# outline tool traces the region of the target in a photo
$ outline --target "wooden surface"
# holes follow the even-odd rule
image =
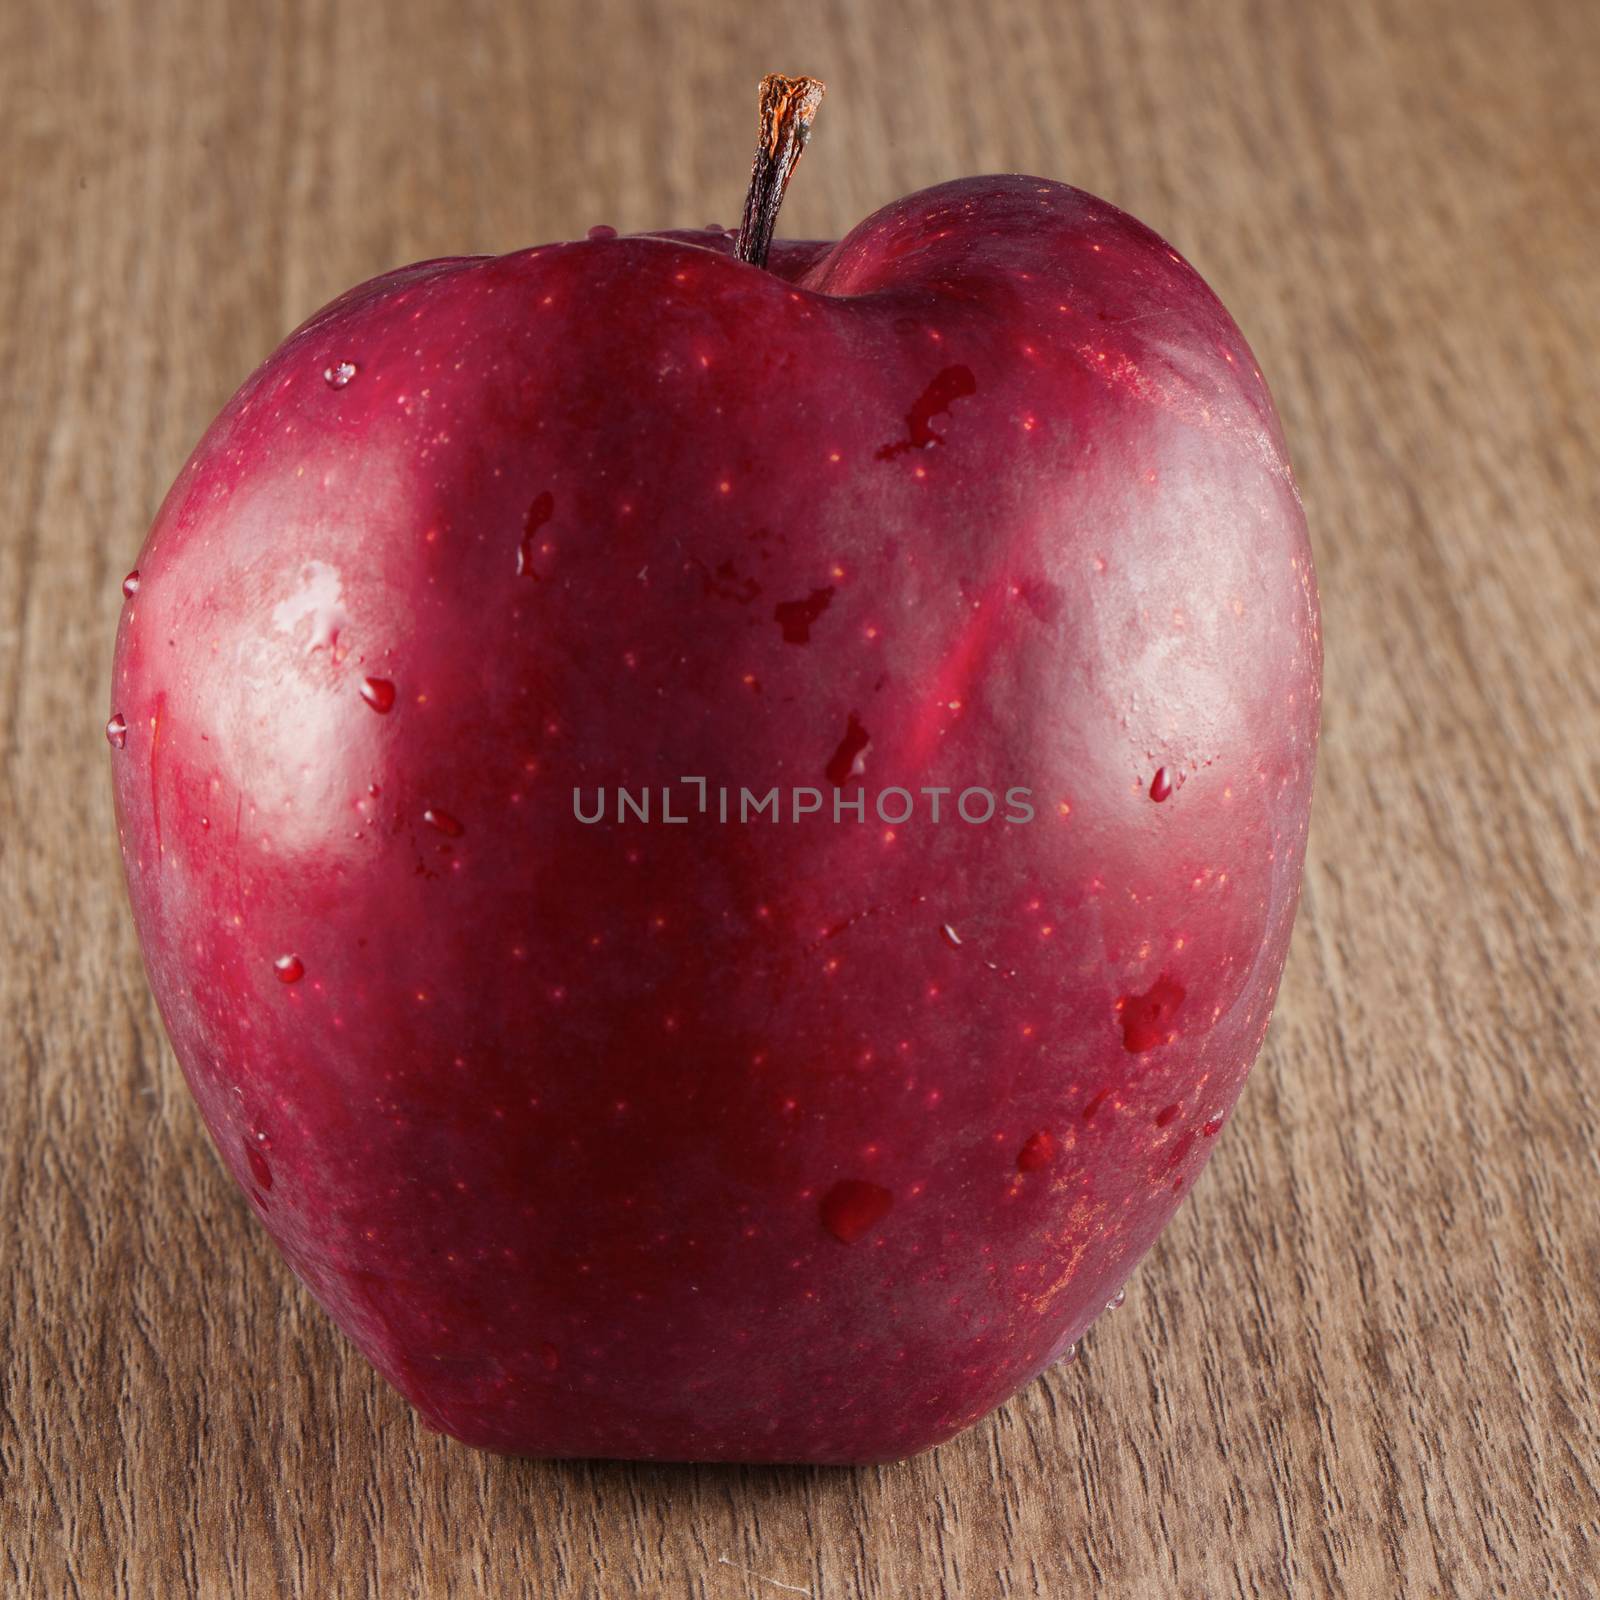
[[[1600,788],[1600,268],[1600,14],[1591,0],[1215,0],[1130,5],[1121,0],[815,0],[809,7],[476,0],[9,0],[0,10],[0,1319],[0,1592],[8,1596],[813,1596],[1592,1596],[1600,1591],[1600,1184],[1597,1180],[1597,792]],[[1083,1352],[959,1440],[905,1466],[857,1471],[532,1464],[486,1458],[426,1433],[338,1338],[268,1247],[207,1146],[148,997],[115,859],[102,722],[119,584],[164,489],[227,394],[294,323],[348,284],[413,257],[512,248],[608,221],[623,228],[738,220],[760,70],[815,71],[831,85],[784,231],[832,234],[905,189],[983,169],[1028,168],[1104,193],[1172,237],[1233,307],[1277,391],[1321,564],[1328,654],[1324,749],[1305,898],[1280,1009],[1243,1105],[1193,1198]]]

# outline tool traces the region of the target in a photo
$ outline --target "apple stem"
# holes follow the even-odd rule
[[[759,95],[759,138],[735,249],[738,260],[764,268],[787,186],[808,141],[811,125],[826,88],[820,79],[769,74],[761,80]]]

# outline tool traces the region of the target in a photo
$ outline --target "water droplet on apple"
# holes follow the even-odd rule
[[[863,727],[855,713],[851,712],[848,717],[846,733],[825,767],[825,777],[836,787],[842,787],[849,778],[859,774],[859,759],[870,744],[870,736]]]
[[[1017,1170],[1023,1172],[1035,1171],[1048,1165],[1054,1160],[1057,1152],[1056,1142],[1048,1130],[1039,1130],[1030,1136],[1023,1144],[1016,1157]]]
[[[1163,1107],[1157,1114],[1154,1120],[1157,1127],[1164,1127],[1171,1123],[1180,1113],[1180,1106],[1176,1103],[1172,1103]]]
[[[806,599],[778,603],[774,615],[781,628],[785,643],[804,644],[809,642],[811,628],[826,610],[836,592],[833,586],[813,590]]]
[[[944,441],[944,436],[931,427],[934,417],[950,414],[953,403],[976,394],[977,386],[972,370],[965,366],[952,366],[939,371],[913,404],[907,416],[907,434],[905,438],[885,445],[876,452],[877,459],[890,460],[909,451],[929,449]]]
[[[273,965],[279,981],[286,984],[296,983],[303,977],[305,969],[302,960],[294,953],[285,953],[275,959]]]
[[[721,223],[711,222],[704,225],[704,231],[711,234],[720,235],[727,231]]]
[[[1040,621],[1051,625],[1059,618],[1065,603],[1061,587],[1042,576],[1028,576],[1020,579],[1016,586],[1016,595]]]
[[[460,837],[465,831],[463,824],[448,812],[438,808],[429,808],[424,811],[424,821],[441,833],[449,837]]]
[[[1209,1118],[1200,1129],[1202,1136],[1208,1138],[1215,1137],[1224,1124],[1224,1118],[1220,1115]]]
[[[122,582],[122,592],[126,598],[133,598],[137,593],[140,586],[140,574],[138,569],[133,569],[125,577]]]
[[[605,224],[597,224],[590,227],[587,231],[587,239],[595,241],[601,241],[614,239],[618,236],[616,227]]]
[[[1131,1053],[1142,1053],[1169,1042],[1175,1035],[1171,1023],[1187,992],[1171,978],[1162,976],[1144,994],[1124,996],[1118,1003],[1125,1050]]]
[[[1062,1366],[1070,1365],[1077,1359],[1078,1347],[1076,1341],[1068,1344],[1059,1359],[1058,1364]]]
[[[326,367],[323,374],[324,380],[331,388],[342,389],[356,376],[358,369],[356,364],[348,360],[344,360]]]
[[[946,923],[940,929],[941,937],[953,948],[959,948],[963,942],[951,924]]]
[[[1165,801],[1173,791],[1173,781],[1166,766],[1157,769],[1150,784],[1149,795],[1152,801],[1159,803]]]
[[[394,684],[388,680],[369,676],[363,680],[360,690],[361,697],[374,711],[381,715],[389,713],[395,704],[396,692]]]
[[[822,1224],[829,1234],[842,1243],[848,1244],[856,1242],[875,1226],[890,1210],[893,1200],[891,1192],[882,1186],[864,1180],[846,1179],[834,1184],[822,1197],[819,1208]]]
[[[242,1141],[247,1163],[257,1186],[264,1191],[270,1191],[273,1185],[273,1176],[269,1165],[264,1155],[254,1142],[247,1138]]]
[[[1121,1308],[1125,1302],[1126,1294],[1126,1289],[1119,1289],[1113,1298],[1107,1302],[1106,1311],[1114,1311]]]
[[[127,724],[121,713],[116,713],[108,721],[105,727],[105,735],[110,745],[115,749],[125,748],[127,735]]]
[[[551,492],[545,491],[538,495],[530,505],[525,515],[521,540],[519,545],[516,570],[518,575],[539,580],[539,574],[535,567],[534,558],[537,552],[536,535],[543,526],[550,521],[554,513],[554,501]]]

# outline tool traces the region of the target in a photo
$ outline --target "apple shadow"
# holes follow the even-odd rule
[[[556,1477],[571,1489],[603,1494],[608,1490],[684,1492],[704,1490],[723,1495],[739,1494],[740,1500],[791,1498],[812,1489],[837,1489],[854,1483],[864,1474],[903,1463],[861,1464],[701,1462],[610,1458],[552,1458],[496,1456],[493,1470],[506,1473],[532,1488],[539,1478]]]

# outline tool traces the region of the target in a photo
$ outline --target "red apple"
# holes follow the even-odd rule
[[[151,981],[176,1052],[219,1150],[286,1258],[340,1326],[432,1425],[474,1445],[534,1454],[842,1462],[902,1457],[951,1436],[1064,1353],[1117,1292],[1201,1170],[1263,1038],[1291,932],[1311,798],[1319,681],[1317,602],[1306,529],[1268,389],[1235,325],[1194,270],[1149,229],[1089,194],[1030,176],[968,178],[887,205],[838,243],[764,244],[814,98],[777,83],[744,229],[610,237],[406,267],[349,292],[296,331],[228,403],[169,493],[126,588],[108,727],[127,880]],[[781,815],[740,811],[776,787]]]

